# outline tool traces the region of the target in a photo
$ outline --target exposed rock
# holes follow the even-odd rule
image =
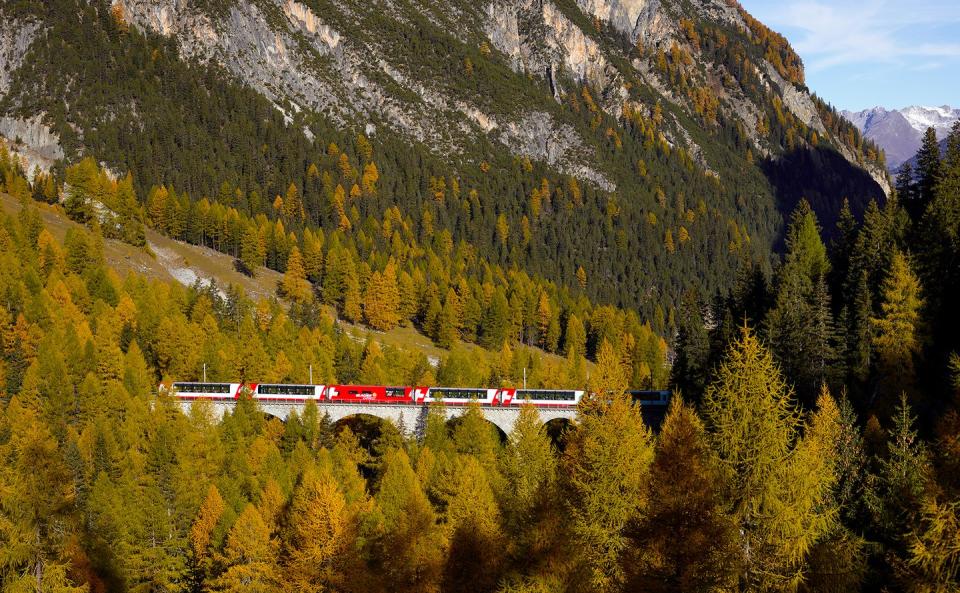
[[[764,74],[775,84],[784,104],[799,120],[819,133],[824,134],[826,130],[820,118],[818,110],[811,97],[807,92],[801,91],[792,83],[786,80],[767,62],[763,62],[765,69]]]
[[[708,20],[722,23],[735,28],[745,28],[745,23],[737,8],[737,3],[726,0],[691,0],[692,5],[702,17]]]
[[[584,148],[578,135],[569,125],[558,125],[548,114],[541,112],[526,113],[519,122],[510,122],[501,127],[499,140],[521,155],[546,162],[557,167],[564,172],[591,181],[601,188],[611,192],[615,189],[616,185],[603,174],[584,164],[593,160]]]
[[[675,21],[663,10],[660,0],[577,0],[577,4],[583,12],[610,24],[613,28],[629,37],[631,43],[639,40],[646,45],[656,45],[671,35],[675,28]]]
[[[36,168],[47,172],[56,162],[64,156],[57,136],[42,121],[45,114],[40,114],[28,120],[7,117],[0,117],[0,139],[5,143],[12,155],[20,159],[23,169],[31,180]]]
[[[338,2],[317,13],[303,0],[234,0],[216,11],[205,10],[189,0],[112,0],[122,5],[128,21],[134,26],[173,38],[184,58],[219,64],[241,81],[271,100],[289,122],[301,122],[299,114],[319,113],[340,127],[392,131],[454,160],[484,136],[500,142],[513,154],[533,158],[611,190],[616,186],[604,170],[603,157],[585,140],[591,133],[564,121],[561,108],[549,105],[550,93],[558,103],[587,86],[599,107],[618,120],[626,102],[662,103],[666,117],[657,131],[670,145],[684,148],[704,172],[714,170],[694,138],[705,137],[684,127],[703,119],[693,106],[692,91],[709,91],[725,121],[736,123],[751,140],[756,156],[780,151],[757,131],[762,108],[736,84],[727,84],[732,74],[708,58],[697,64],[696,48],[679,32],[679,18],[695,16],[749,34],[738,6],[728,0],[578,0],[562,3],[546,0],[487,0],[479,5],[431,0],[415,3],[383,0],[374,7],[362,3]],[[547,102],[536,100],[533,105],[500,104],[449,91],[463,81],[442,79],[447,73],[417,63],[385,35],[355,27],[375,12],[382,33],[426,22],[469,48],[486,40],[505,56],[512,70],[536,81],[527,91],[543,92]],[[784,79],[767,61],[756,59],[756,71],[767,86],[799,120],[825,138],[830,136],[808,91]],[[9,72],[16,70],[39,26],[17,22],[0,33],[0,93],[10,85]],[[630,47],[669,49],[675,41],[693,54],[693,65],[683,71],[685,86],[671,82],[646,54],[640,58]],[[35,121],[7,123],[13,135],[52,159],[62,155],[57,141]],[[888,187],[883,171],[870,171],[880,184]],[[608,24],[604,27],[584,26],[584,17]],[[841,146],[840,151],[850,162],[857,162],[857,156]],[[649,87],[639,95],[631,86]]]
[[[0,135],[5,137],[15,142],[18,140],[28,147],[40,157],[53,161],[63,157],[63,152],[58,137],[51,131],[49,127],[42,123],[43,115],[39,114],[29,119],[21,119],[9,117],[0,117]]]
[[[516,71],[522,71],[524,66],[522,58],[518,18],[519,7],[513,2],[494,1],[486,5],[486,19],[484,23],[484,31],[494,47],[510,58],[512,68]]]
[[[19,68],[28,49],[35,37],[40,27],[39,23],[34,22],[8,21],[6,25],[0,30],[0,98],[8,92],[12,73]]]
[[[555,55],[562,56],[564,66],[577,80],[589,82],[602,88],[606,80],[607,61],[596,42],[588,36],[549,1],[544,1],[542,7],[542,15],[545,26],[552,33],[544,40]]]

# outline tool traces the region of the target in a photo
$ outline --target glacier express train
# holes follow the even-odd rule
[[[465,404],[475,399],[483,406],[518,406],[526,402],[541,407],[574,407],[582,400],[584,390],[515,389],[408,386],[277,384],[249,383],[173,382],[169,387],[161,383],[160,390],[164,392],[172,391],[179,399],[192,400],[228,400],[237,399],[245,387],[255,400],[273,403],[300,403],[310,400],[338,403],[412,404],[421,404],[432,401],[440,401],[450,404]]]

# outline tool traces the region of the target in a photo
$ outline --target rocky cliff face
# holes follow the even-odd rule
[[[0,31],[0,95],[7,93],[10,85],[11,74],[19,68],[26,52],[35,37],[40,25],[38,21],[7,17],[0,11],[0,15],[4,16],[4,26]]]
[[[690,156],[700,169],[725,181],[712,144],[736,140],[741,157],[774,159],[800,147],[829,143],[849,162],[868,171],[884,192],[889,190],[886,172],[823,119],[831,117],[802,84],[802,77],[782,65],[793,57],[788,45],[771,46],[769,39],[777,37],[728,0],[487,0],[483,2],[369,3],[347,0],[113,0],[113,12],[128,25],[173,40],[183,59],[220,66],[267,98],[292,121],[297,114],[317,114],[339,127],[394,134],[412,140],[451,161],[473,158],[465,155],[479,142],[493,141],[514,155],[542,161],[559,172],[573,175],[606,191],[617,190],[617,177],[587,132],[571,122],[570,102],[589,96],[589,103],[624,126],[628,114],[656,121],[655,139]],[[10,82],[42,25],[39,19],[7,17],[0,40],[0,96],[10,91]],[[3,130],[37,140],[36,150],[57,159],[60,155],[54,135],[44,133],[27,119],[39,114],[9,113]],[[611,128],[608,138],[623,133]]]
[[[418,241],[466,241],[486,261],[579,287],[579,267],[592,279],[585,289],[600,302],[637,305],[650,316],[663,315],[667,300],[693,281],[706,294],[729,290],[737,268],[747,259],[770,262],[785,218],[801,197],[810,201],[828,233],[846,196],[856,214],[888,187],[878,150],[804,86],[802,64],[787,42],[729,0],[377,0],[55,0],[15,3],[15,12],[0,12],[0,133],[54,159],[74,160],[89,153],[118,173],[131,171],[142,197],[154,183],[174,187],[185,200],[208,199],[254,216],[277,217],[276,198],[296,187],[306,208],[304,223],[363,242],[383,235],[386,215]]]
[[[410,50],[385,33],[388,28],[415,35],[421,20],[456,37],[459,42],[501,54],[514,73],[549,86],[556,103],[585,86],[596,91],[599,106],[614,117],[620,117],[625,104],[650,115],[657,97],[696,119],[696,106],[655,65],[654,55],[678,47],[695,62],[683,72],[684,81],[717,94],[718,111],[746,134],[756,155],[776,155],[780,150],[762,132],[764,106],[736,85],[722,83],[737,74],[704,59],[680,30],[680,18],[752,36],[741,10],[724,0],[579,0],[556,3],[549,0],[491,0],[480,4],[426,3],[415,8],[386,2],[376,5],[346,1],[333,3],[290,0],[243,0],[221,3],[219,10],[206,10],[186,0],[115,0],[133,25],[174,39],[185,57],[218,63],[286,110],[318,112],[345,126],[392,130],[431,147],[439,154],[459,154],[479,136],[492,138],[517,155],[537,159],[612,191],[616,186],[599,158],[557,112],[556,105],[490,105],[471,96],[450,93],[445,81],[411,66]],[[770,63],[762,60],[750,65],[766,90],[802,123],[827,140],[830,135],[807,89],[784,79]],[[666,141],[693,154],[704,170],[714,169],[686,123],[670,112],[661,131]],[[881,167],[860,162],[886,190],[887,182]],[[854,152],[837,141],[837,149],[851,162],[858,160]],[[646,100],[636,100],[637,86],[647,87]]]

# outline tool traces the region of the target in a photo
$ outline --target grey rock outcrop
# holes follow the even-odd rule
[[[9,25],[0,29],[0,96],[4,96],[8,92],[12,74],[21,64],[40,27],[39,23],[4,19],[5,24],[9,21]]]

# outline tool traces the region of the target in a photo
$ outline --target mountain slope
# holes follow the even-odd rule
[[[802,64],[786,42],[734,4],[712,0],[626,1],[579,0],[410,3],[309,0],[125,0],[116,3],[24,0],[2,10],[6,30],[24,31],[2,55],[9,74],[0,108],[8,117],[7,137],[21,136],[28,123],[54,138],[67,160],[91,152],[117,172],[131,170],[143,197],[151,185],[165,183],[195,200],[203,195],[249,215],[278,216],[272,205],[292,182],[302,196],[305,217],[294,226],[319,226],[357,245],[369,241],[389,250],[390,237],[350,236],[365,220],[380,220],[394,206],[421,241],[443,229],[494,264],[521,269],[567,286],[576,286],[578,267],[592,280],[585,289],[591,299],[639,308],[648,318],[670,306],[690,283],[705,293],[727,289],[744,257],[768,262],[782,227],[782,216],[801,196],[812,200],[828,231],[845,196],[859,213],[869,199],[882,199],[887,183],[879,151],[803,85]],[[378,174],[377,191],[361,192],[359,174],[373,162]],[[350,197],[337,201],[337,185]],[[798,180],[785,190],[784,178]]]
[[[912,106],[901,109],[888,110],[882,107],[877,107],[857,112],[841,111],[842,115],[854,124],[864,135],[882,148],[886,154],[888,168],[895,171],[902,163],[912,158],[920,147],[923,134],[928,127],[934,127],[938,137],[944,139],[949,132],[954,122],[960,119],[960,109],[955,109],[948,106],[934,107]]]

